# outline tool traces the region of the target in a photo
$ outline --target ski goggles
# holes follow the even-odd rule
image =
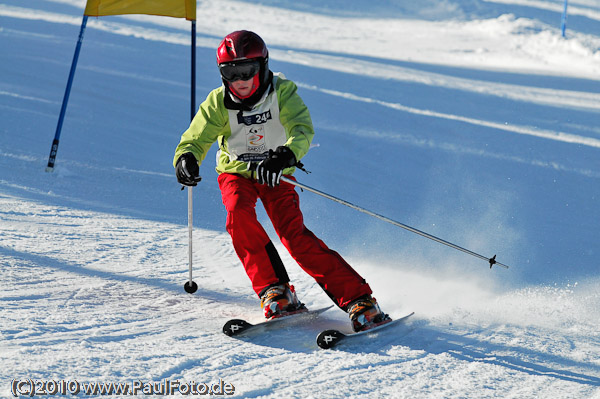
[[[256,60],[249,61],[244,61],[237,63],[227,63],[219,64],[219,68],[221,75],[226,81],[231,82],[242,80],[246,81],[252,78],[259,72],[260,68],[260,62]]]

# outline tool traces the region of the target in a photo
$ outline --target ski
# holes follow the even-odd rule
[[[387,321],[366,330],[346,334],[334,329],[322,331],[317,337],[317,345],[323,349],[328,349],[332,348],[340,342],[340,341],[358,337],[364,335],[372,334],[380,331],[385,328],[395,325],[404,321],[414,314],[412,311],[411,313],[400,318]]]
[[[313,317],[330,309],[334,306],[332,305],[326,307],[313,310],[309,310],[305,308],[274,318],[253,324],[243,319],[232,319],[226,322],[223,327],[223,334],[230,336],[239,336],[248,333],[249,331],[254,332],[264,331],[266,329],[283,325],[284,322],[312,317]]]

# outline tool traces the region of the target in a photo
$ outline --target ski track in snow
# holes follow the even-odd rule
[[[357,96],[353,94],[327,89],[322,89],[306,85],[301,85],[301,87],[312,90],[317,90],[335,96],[357,101],[368,103],[374,103],[397,110],[414,114],[463,122],[480,126],[493,128],[502,131],[506,131],[519,134],[523,134],[568,143],[584,145],[597,148],[600,148],[600,140],[562,132],[557,132],[545,130],[524,126],[516,126],[505,123],[501,123],[486,121],[478,119],[443,113],[427,110],[417,109],[413,107],[408,107],[401,104],[387,102],[374,99]]]
[[[348,317],[335,307],[309,323],[298,323],[268,335],[233,340],[220,332],[223,323],[234,316],[260,321],[260,308],[225,232],[194,228],[194,280],[200,288],[193,296],[182,291],[187,277],[187,231],[183,217],[185,203],[172,174],[169,156],[180,131],[169,122],[148,126],[137,120],[153,112],[161,117],[187,101],[185,81],[169,73],[149,73],[130,67],[139,61],[122,40],[129,38],[152,53],[157,45],[189,46],[188,24],[175,19],[140,16],[90,19],[87,28],[102,35],[124,61],[106,67],[92,58],[81,60],[75,85],[95,102],[81,105],[75,92],[71,101],[57,170],[52,176],[42,172],[64,87],[43,69],[67,71],[70,59],[13,50],[12,40],[72,52],[76,39],[53,27],[79,27],[85,0],[46,0],[32,5],[10,0],[0,6],[0,47],[11,61],[0,66],[0,277],[3,283],[0,300],[0,397],[10,397],[12,379],[75,380],[82,382],[157,382],[165,379],[214,383],[221,379],[235,386],[235,397],[549,398],[600,398],[600,293],[598,272],[538,286],[512,277],[528,271],[565,273],[597,255],[597,196],[600,96],[597,90],[600,37],[571,30],[568,42],[539,20],[508,15],[483,20],[354,18],[308,12],[300,5],[284,0],[256,3],[240,1],[199,2],[199,12],[212,24],[199,26],[198,48],[212,55],[220,37],[235,27],[261,28],[271,48],[271,59],[293,68],[300,91],[313,103],[318,136],[311,164],[319,166],[345,161],[359,166],[349,173],[332,171],[331,179],[316,178],[317,184],[337,192],[363,181],[365,188],[354,192],[364,202],[393,197],[383,205],[397,210],[429,200],[414,193],[438,185],[446,190],[418,222],[439,232],[431,220],[449,223],[446,231],[486,251],[499,235],[509,255],[523,255],[510,271],[473,267],[463,257],[448,255],[401,236],[388,254],[376,259],[347,256],[374,288],[379,301],[392,316],[415,310],[413,318],[389,331],[331,351],[319,350],[313,340],[325,328],[349,329]],[[277,246],[302,301],[314,308],[331,304],[324,292],[300,270],[278,242]],[[472,192],[477,175],[447,182],[457,163],[474,167],[523,184]],[[221,217],[206,212],[222,208],[215,182],[202,181],[194,224],[201,226]],[[450,94],[472,105],[463,111],[433,97],[424,105],[409,95],[380,91],[385,86],[419,89],[433,96]],[[563,12],[560,2],[529,0],[486,0],[472,6],[513,5],[545,12]],[[600,21],[600,6],[591,0],[578,0],[569,5],[572,20]],[[544,216],[524,232],[515,207],[533,201]],[[413,169],[386,174],[380,167],[396,151],[414,163]],[[551,251],[555,245],[562,256],[555,264],[533,264],[537,252]],[[375,245],[369,223],[359,226],[359,245]],[[337,205],[328,204],[321,218],[344,220]],[[370,191],[375,169],[385,180],[385,191]],[[507,105],[524,111],[513,120],[504,119],[510,112],[490,112]],[[106,94],[94,79],[109,87],[123,87],[119,98]],[[429,0],[435,10],[456,9],[452,2]],[[123,96],[147,88],[142,105]],[[336,225],[333,232],[354,243],[351,231]],[[455,206],[466,209],[467,220],[457,222]],[[566,231],[558,243],[548,238],[555,229]],[[122,140],[122,146],[97,137],[104,134]],[[585,243],[573,250],[563,244],[570,239]],[[566,88],[568,78],[590,83]],[[484,201],[484,215],[469,194]],[[395,45],[404,51],[379,57]],[[355,147],[375,155],[362,160]],[[302,194],[308,207],[323,207]],[[332,108],[332,120],[321,115],[324,108]],[[149,134],[143,142],[127,135]],[[437,156],[455,163],[436,165]],[[168,106],[157,100],[148,93],[159,93]],[[509,248],[526,244],[528,253]],[[203,75],[198,85],[213,85]],[[120,115],[114,105],[132,110]],[[100,109],[96,113],[85,110],[92,104]],[[338,101],[347,107],[335,114]],[[321,221],[331,235],[331,222]]]
[[[84,381],[181,379],[215,381],[221,378],[235,385],[244,397],[276,396],[309,397],[370,395],[425,398],[441,391],[446,398],[462,394],[466,380],[480,397],[494,396],[506,378],[512,381],[508,396],[519,397],[520,385],[548,397],[591,396],[600,382],[600,362],[593,354],[600,344],[595,318],[600,301],[597,291],[574,296],[574,289],[528,289],[506,293],[497,298],[481,297],[479,304],[429,318],[418,318],[377,337],[364,339],[364,346],[330,351],[318,351],[313,341],[320,328],[333,325],[341,317],[334,310],[306,326],[295,325],[271,335],[246,340],[229,338],[218,332],[223,321],[244,312],[256,314],[253,300],[240,295],[246,285],[225,235],[196,229],[197,241],[213,243],[196,249],[198,294],[183,294],[181,266],[186,230],[179,226],[45,205],[2,194],[0,204],[4,285],[12,288],[0,296],[4,311],[2,332],[5,381],[15,377]],[[438,283],[417,276],[402,276],[418,283],[416,288]],[[219,269],[201,266],[220,258]],[[321,293],[318,303],[327,301]],[[300,286],[303,293],[312,289]],[[17,359],[28,359],[24,365]]]

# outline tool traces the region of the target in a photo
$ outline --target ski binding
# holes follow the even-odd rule
[[[299,319],[317,315],[330,309],[334,306],[332,305],[326,307],[313,310],[309,310],[306,308],[301,309],[291,312],[260,322],[254,324],[242,319],[232,319],[226,322],[223,327],[223,333],[231,337],[245,334],[249,331],[253,331],[257,332],[275,326],[280,325],[285,321],[297,320]]]
[[[378,332],[383,329],[402,322],[404,321],[414,314],[412,311],[411,313],[400,318],[389,320],[368,329],[357,332],[345,334],[338,330],[334,330],[334,329],[322,331],[317,337],[317,345],[323,349],[328,349],[332,348],[340,342],[340,341]]]

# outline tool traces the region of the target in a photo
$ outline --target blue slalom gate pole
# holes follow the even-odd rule
[[[565,0],[564,4],[564,8],[561,20],[561,25],[562,37],[565,38],[566,23],[567,17],[567,12],[568,0]]]
[[[60,136],[65,115],[68,101],[76,68],[87,22],[88,16],[84,14],[83,18],[77,43],[75,50],[71,67],[64,96],[58,121],[54,139],[52,144],[46,172],[52,172],[54,168],[59,142]]]
[[[196,111],[195,101],[196,99],[196,22],[194,19],[191,23],[191,113],[190,122],[194,118]]]

